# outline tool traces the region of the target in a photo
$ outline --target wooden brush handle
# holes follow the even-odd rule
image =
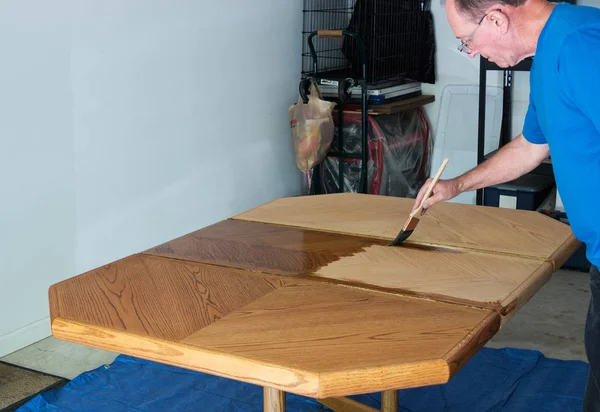
[[[321,38],[342,38],[343,36],[343,31],[341,30],[318,30],[317,32],[317,36]]]
[[[412,215],[415,216],[420,212],[425,202],[429,197],[430,196],[433,189],[436,184],[441,176],[447,164],[449,159],[445,158],[442,163],[436,174],[430,184],[427,190],[424,195],[420,204],[419,207],[412,212]]]

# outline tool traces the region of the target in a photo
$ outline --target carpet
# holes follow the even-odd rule
[[[0,412],[6,412],[13,411],[37,395],[47,390],[56,389],[66,384],[69,381],[66,379],[35,371],[0,361]]]

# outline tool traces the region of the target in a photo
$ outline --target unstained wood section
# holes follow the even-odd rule
[[[53,318],[59,317],[65,320],[72,320],[90,325],[95,325],[140,335],[175,341],[179,340],[222,318],[231,312],[285,284],[281,277],[252,275],[240,270],[189,263],[152,256],[134,255],[75,277],[52,286],[50,292],[50,301]]]
[[[491,311],[452,304],[424,300],[327,284],[312,283],[301,285],[289,285],[278,289],[256,300],[217,322],[186,338],[182,342],[202,349],[226,353],[270,365],[284,365],[288,368],[317,373],[320,377],[319,387],[321,396],[334,396],[368,390],[381,390],[413,386],[420,382],[446,382],[450,377],[450,368],[444,356],[456,348],[475,344],[481,330],[487,330],[490,336],[499,328],[499,315]]]
[[[354,255],[341,259],[319,269],[315,275],[325,278],[371,287],[375,286],[387,289],[411,293],[433,298],[485,306],[501,310],[511,305],[513,300],[519,299],[521,293],[528,293],[527,284],[542,285],[551,277],[552,267],[548,262],[467,251],[437,248],[428,249],[374,245]]]
[[[450,246],[519,255],[541,259],[564,258],[557,250],[572,248],[578,244],[569,226],[538,212],[444,202],[435,205],[421,219],[417,228],[406,242]],[[234,219],[273,223],[343,233],[360,235],[388,240],[394,240],[414,205],[414,199],[351,193],[331,194],[280,198],[235,216]],[[555,262],[558,267],[564,262]]]

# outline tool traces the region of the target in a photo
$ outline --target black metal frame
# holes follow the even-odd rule
[[[530,71],[532,64],[532,58],[528,58],[514,66],[506,68],[502,68],[480,56],[479,102],[478,127],[477,156],[477,165],[483,163],[487,154],[484,153],[485,143],[485,118],[486,96],[487,71],[503,71],[504,80],[503,85],[503,105],[502,114],[501,131],[499,147],[501,147],[512,140],[512,102],[513,72],[518,71]],[[476,190],[476,205],[483,205],[483,189]]]
[[[346,30],[360,36],[363,44],[363,52],[359,49],[354,41],[347,41],[343,37],[339,42],[339,49],[330,42],[325,42],[316,51],[320,59],[327,61],[329,67],[321,67],[322,72],[330,72],[327,76],[342,77],[361,77],[361,64],[365,63],[367,70],[365,78],[369,84],[402,76],[418,79],[422,67],[428,67],[433,64],[432,50],[433,44],[425,46],[423,40],[431,24],[430,0],[355,0],[353,5],[344,0],[304,0],[303,14],[304,18],[303,29],[303,37],[308,37],[314,30]],[[302,75],[308,75],[310,71],[308,60],[313,54],[303,46]]]
[[[502,68],[480,56],[479,106],[478,125],[477,160],[477,166],[484,161],[487,154],[484,153],[485,141],[485,104],[487,76],[487,71],[504,71],[503,100],[503,108],[499,148],[512,140],[512,102],[513,72],[518,71],[530,71],[532,66],[533,61],[532,57],[525,59],[516,65],[508,68]],[[483,189],[477,189],[476,204],[483,205]],[[577,0],[563,0],[573,5],[577,4]],[[562,0],[550,0],[550,2],[556,3]]]
[[[367,100],[367,82],[366,55],[361,37],[355,33],[345,30],[337,31],[341,37],[350,37],[356,42],[362,62],[361,72],[362,76],[357,78],[345,77],[338,78],[329,76],[330,72],[319,73],[317,54],[313,42],[313,37],[331,37],[331,33],[321,36],[319,31],[312,31],[308,38],[308,43],[313,62],[313,71],[300,81],[299,91],[304,101],[308,100],[307,94],[311,81],[326,80],[339,80],[338,95],[338,129],[337,150],[329,150],[326,157],[337,157],[339,161],[338,172],[338,190],[343,193],[344,183],[344,159],[361,159],[361,172],[358,192],[367,193],[368,181],[367,175],[368,155],[368,138],[369,130]],[[362,117],[361,154],[344,152],[343,123],[343,104],[351,99],[350,88],[357,85],[361,86],[361,113]],[[319,184],[322,164],[318,164],[313,169],[310,194],[321,194],[322,190]]]

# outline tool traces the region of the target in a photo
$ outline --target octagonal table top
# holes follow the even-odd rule
[[[549,278],[579,244],[566,225],[535,212],[514,211],[466,205],[438,204],[428,212],[406,244],[388,247],[410,211],[412,200],[369,195],[343,194],[280,199],[53,285],[49,292],[53,335],[57,338],[317,398],[446,383]]]

